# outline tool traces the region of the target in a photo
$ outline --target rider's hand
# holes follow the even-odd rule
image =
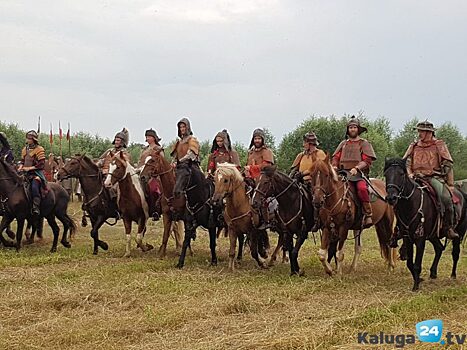
[[[22,164],[18,166],[18,171],[23,171],[24,170],[24,166]]]
[[[352,168],[350,171],[350,175],[355,176],[357,173],[357,168]]]
[[[408,177],[412,179],[416,176],[412,173],[410,173],[409,175],[408,173]]]
[[[250,166],[248,165],[247,166],[246,165],[244,169],[246,170],[244,171],[249,171],[250,170]]]

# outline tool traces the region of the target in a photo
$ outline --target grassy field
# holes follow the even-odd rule
[[[363,239],[363,254],[356,273],[347,273],[353,254],[353,242],[349,241],[346,247],[346,274],[342,279],[326,277],[317,257],[318,246],[310,238],[304,245],[299,258],[306,277],[290,277],[288,265],[278,264],[269,270],[259,270],[247,252],[239,269],[234,274],[227,270],[227,238],[218,240],[219,266],[209,267],[208,240],[204,231],[199,231],[197,240],[193,243],[194,257],[188,257],[184,270],[177,270],[174,241],[170,240],[169,255],[165,260],[158,259],[153,251],[146,253],[133,249],[131,258],[122,258],[125,242],[122,225],[102,228],[102,236],[110,245],[110,250],[93,257],[89,228],[80,228],[70,250],[60,246],[57,254],[50,254],[51,234],[48,226],[43,241],[23,248],[20,253],[0,247],[0,349],[7,349],[305,349],[337,349],[382,348],[377,346],[357,344],[357,332],[396,334],[415,334],[415,323],[425,319],[440,318],[444,320],[446,331],[467,334],[467,257],[461,257],[456,282],[449,278],[451,265],[450,248],[441,260],[438,280],[429,280],[427,272],[433,258],[431,245],[425,257],[423,274],[426,280],[418,293],[411,292],[412,279],[404,263],[399,262],[393,273],[386,271],[378,247],[374,231],[367,231]],[[161,239],[161,231],[158,225],[151,224],[145,240],[157,246]],[[405,347],[415,349],[433,347],[419,343]],[[78,205],[73,205],[70,211],[76,213],[75,220],[79,220]]]

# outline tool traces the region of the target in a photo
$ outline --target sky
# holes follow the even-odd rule
[[[186,0],[38,1],[0,0],[0,120],[17,123],[24,129],[35,128],[40,114],[43,131],[48,132],[51,122],[56,133],[60,119],[62,125],[71,122],[72,132],[80,130],[110,138],[124,126],[129,129],[131,142],[143,142],[145,128],[155,128],[166,143],[176,138],[176,122],[183,117],[190,118],[195,135],[201,140],[212,139],[219,130],[228,129],[233,140],[247,143],[256,127],[268,127],[278,140],[309,116],[355,114],[362,112],[371,119],[383,116],[389,119],[395,131],[412,117],[427,118],[437,125],[450,120],[467,135],[467,2],[461,1],[294,0],[234,0],[226,1]]]

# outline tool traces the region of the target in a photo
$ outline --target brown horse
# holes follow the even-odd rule
[[[331,257],[336,254],[337,273],[342,275],[342,270],[344,255],[344,244],[350,230],[354,230],[355,252],[350,270],[355,270],[361,250],[360,236],[362,231],[361,222],[357,214],[358,208],[355,202],[355,195],[351,190],[352,183],[340,178],[333,168],[328,156],[323,160],[317,160],[310,169],[310,184],[313,190],[313,205],[319,212],[319,217],[322,227],[321,249],[317,252],[327,274],[332,275],[332,269],[330,263]],[[391,270],[395,267],[395,250],[389,247],[393,227],[394,215],[392,207],[378,197],[376,201],[372,203],[373,219],[379,241],[381,253]],[[377,179],[372,179],[371,184],[382,196],[386,196],[385,183]]]
[[[258,236],[263,236],[267,235],[266,230],[257,230],[252,223],[252,214],[249,197],[246,193],[245,185],[243,177],[234,164],[224,163],[217,165],[217,169],[215,173],[215,189],[213,198],[214,204],[219,204],[225,197],[226,203],[224,213],[224,218],[228,226],[228,234],[230,243],[229,256],[229,269],[234,272],[235,265],[234,261],[236,248],[236,242],[239,241],[239,250],[237,260],[241,260],[244,238],[245,234],[249,238],[252,256],[257,262],[260,267],[267,268],[265,261],[260,256],[256,248],[258,243]]]
[[[159,178],[162,186],[162,194],[163,196],[161,201],[162,207],[164,231],[162,243],[159,249],[158,254],[161,258],[165,257],[168,242],[171,229],[173,230],[176,242],[176,247],[178,254],[181,250],[183,239],[183,220],[174,220],[174,216],[170,207],[170,203],[173,197],[173,193],[175,185],[175,175],[174,170],[170,163],[158,152],[151,152],[151,154],[146,158],[145,163],[141,171],[140,176],[144,181],[148,181],[151,178]]]
[[[117,152],[112,159],[109,168],[109,172],[104,183],[108,188],[118,184],[118,192],[117,201],[119,209],[122,214],[122,218],[124,223],[127,241],[125,254],[125,258],[130,256],[131,238],[132,222],[138,223],[138,231],[136,239],[137,246],[145,252],[154,248],[148,244],[143,244],[143,237],[146,230],[146,224],[148,217],[148,207],[141,184],[139,180],[138,175],[132,165],[127,161],[123,152]]]

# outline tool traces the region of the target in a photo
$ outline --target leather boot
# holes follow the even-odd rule
[[[35,197],[33,198],[32,213],[33,215],[38,216],[40,215],[40,210],[41,198],[39,197]]]
[[[161,197],[160,195],[159,195],[154,204],[154,212],[152,213],[152,217],[153,221],[158,221],[160,218],[162,212]]]
[[[367,228],[373,225],[372,216],[372,208],[370,202],[362,202],[362,207],[364,216],[363,219],[362,227],[365,228]]]
[[[454,215],[453,206],[451,205],[450,207],[446,207],[445,212],[445,218],[444,222],[446,226],[445,233],[446,231],[446,238],[453,240],[459,238],[459,235],[455,232],[453,228],[454,224]]]

